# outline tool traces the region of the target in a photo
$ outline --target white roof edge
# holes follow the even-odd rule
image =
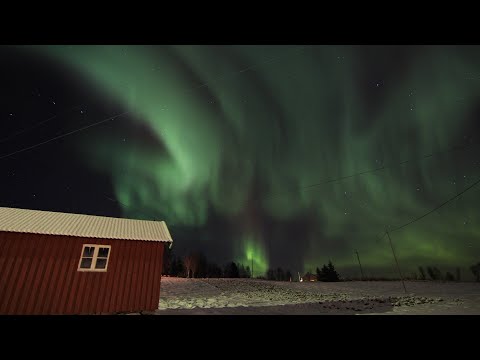
[[[156,241],[161,242],[174,243],[165,221],[157,221],[134,219],[119,218],[103,216],[57,212],[27,209],[0,207],[0,231],[22,233],[28,233],[52,235],[75,236],[89,238],[103,238],[107,239]]]

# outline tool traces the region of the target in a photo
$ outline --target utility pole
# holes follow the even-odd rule
[[[407,293],[407,292],[402,275],[400,269],[397,258],[395,254],[391,239],[387,229],[386,233],[389,239],[389,241],[392,251],[394,258],[396,262],[397,268],[402,282],[405,293]]]
[[[361,274],[362,281],[364,278],[363,272],[362,268],[358,252],[355,248],[355,253],[356,253],[360,268]]]

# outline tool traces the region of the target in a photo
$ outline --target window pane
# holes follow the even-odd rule
[[[106,267],[107,259],[101,258],[97,259],[95,270],[96,269],[105,269]]]
[[[84,250],[82,257],[93,257],[94,251],[95,248],[93,247],[85,247]]]
[[[99,250],[98,257],[106,257],[104,258],[108,257],[109,249],[110,248],[100,248]]]
[[[82,259],[81,263],[80,268],[86,269],[90,269],[92,262],[92,258],[82,258]]]

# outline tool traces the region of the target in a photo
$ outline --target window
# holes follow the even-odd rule
[[[82,250],[81,257],[79,262],[78,271],[86,271],[105,272],[107,271],[108,261],[110,253],[111,247],[110,245],[98,245],[84,244]]]

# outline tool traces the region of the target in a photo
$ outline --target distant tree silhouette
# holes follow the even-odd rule
[[[222,270],[217,264],[213,263],[208,263],[207,266],[207,277],[212,278],[218,278],[222,277]]]
[[[175,256],[172,256],[171,263],[169,269],[168,275],[173,276],[177,276],[176,270],[177,264],[177,260]]]
[[[172,261],[171,270],[170,276],[183,276],[184,274],[184,265],[182,259],[179,257],[175,256]]]
[[[275,280],[275,271],[272,269],[268,269],[266,274],[267,280]]]
[[[456,281],[460,281],[461,280],[461,276],[460,269],[458,266],[456,269]]]
[[[173,254],[172,249],[170,249],[167,247],[166,246],[163,255],[162,271],[162,275],[170,275],[171,273],[171,269],[173,258],[174,257]]]
[[[186,277],[189,278],[192,273],[192,268],[193,258],[191,254],[184,256],[183,261],[186,273]]]
[[[276,280],[279,281],[285,281],[285,275],[284,270],[280,267],[278,267],[276,271]]]
[[[317,276],[317,281],[328,281],[328,274],[329,270],[327,266],[324,264],[322,268],[323,269],[316,268]]]
[[[330,260],[327,266],[325,263],[320,271],[317,266],[316,272],[317,270],[317,279],[318,281],[331,282],[335,282],[340,281],[339,276],[334,267],[333,263]]]
[[[341,280],[339,279],[339,275],[336,271],[332,262],[330,261],[329,260],[328,269],[328,281],[330,281],[335,282]]]
[[[445,281],[455,281],[455,277],[450,272],[446,272],[445,279]]]
[[[287,270],[286,273],[285,278],[286,276],[285,281],[292,281],[292,275],[290,271],[291,270]]]
[[[427,272],[431,279],[434,280],[442,280],[443,277],[441,271],[436,267],[427,266]]]
[[[478,263],[471,266],[470,269],[475,277],[477,282],[480,282],[480,263]]]
[[[239,271],[237,265],[233,262],[229,262],[225,267],[224,275],[228,278],[238,278],[239,276]]]
[[[252,277],[251,270],[249,266],[246,266],[245,270],[246,272],[246,276],[247,278],[251,278]]]
[[[207,259],[203,253],[197,251],[196,255],[198,263],[197,267],[196,276],[200,278],[203,278],[208,277],[208,263]]]
[[[426,277],[425,272],[422,266],[419,266],[419,271],[420,275],[419,279],[422,280],[426,280]]]
[[[247,270],[243,264],[238,264],[239,273],[239,277],[241,278],[245,278],[249,277]],[[247,267],[249,270],[248,266]]]

